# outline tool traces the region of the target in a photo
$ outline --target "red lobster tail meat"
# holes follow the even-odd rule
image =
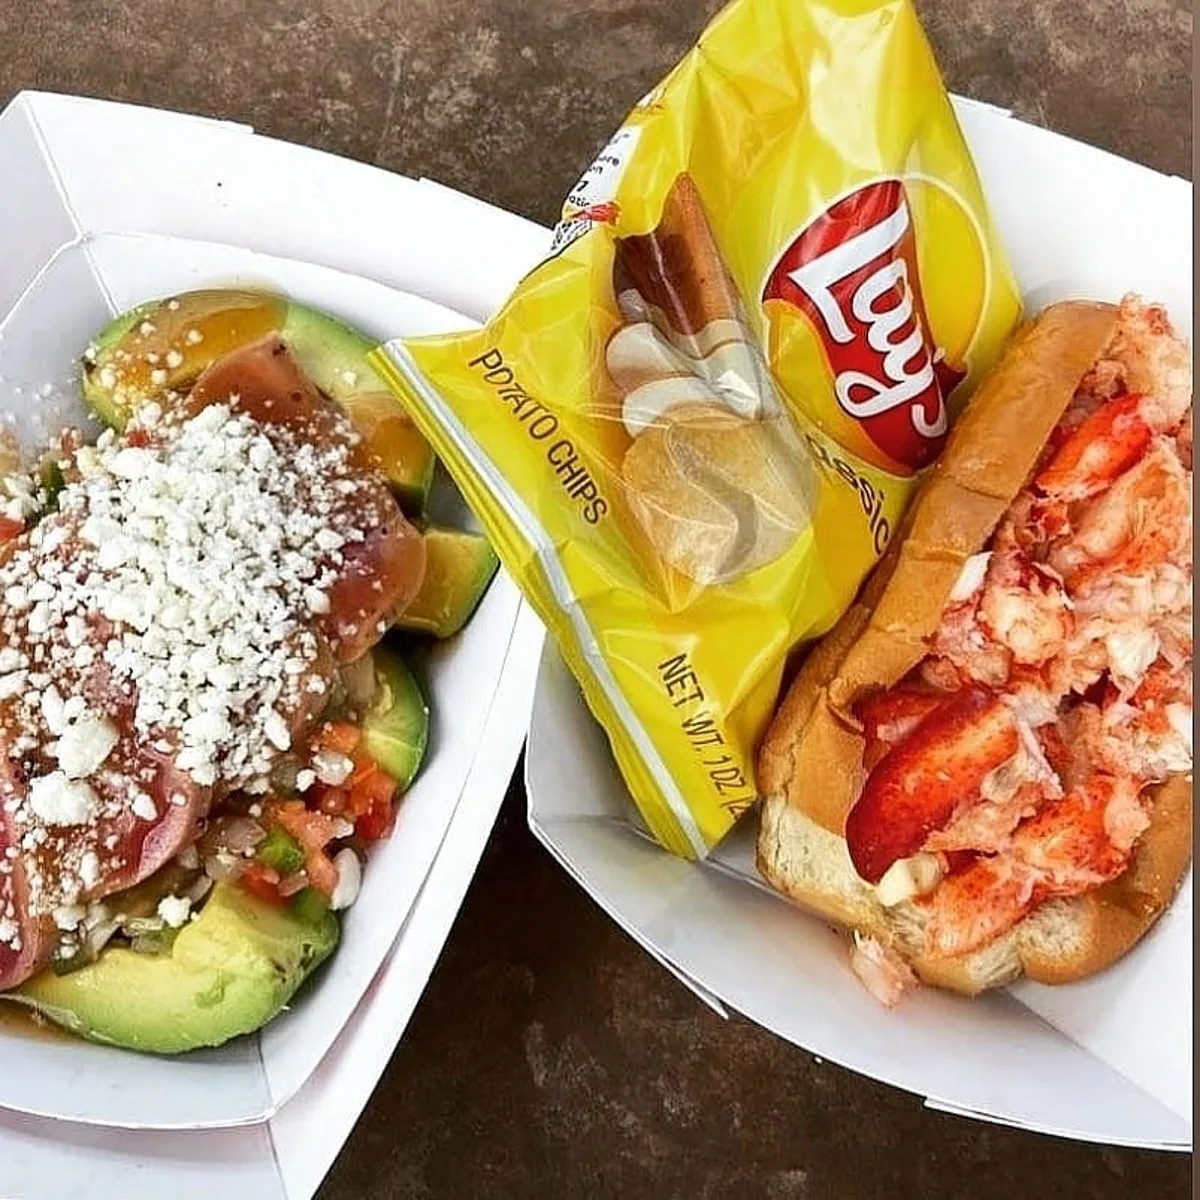
[[[868,882],[877,883],[892,864],[917,852],[931,832],[946,825],[961,802],[975,795],[987,774],[1012,757],[1018,750],[1018,732],[1012,712],[1002,700],[983,688],[968,687],[925,719],[907,739],[890,751],[870,773],[860,797],[848,815],[844,834],[856,872]]]
[[[856,712],[862,723],[866,745],[863,758],[864,766],[869,772],[887,754],[890,749],[911,734],[923,720],[943,705],[949,697],[944,693],[899,686],[891,690],[878,693],[857,706]]]
[[[1112,400],[1087,417],[1057,450],[1035,481],[1036,489],[1048,498],[1068,502],[1080,501],[1100,493],[1139,459],[1149,444],[1154,431],[1141,414],[1144,397],[1132,394]]]

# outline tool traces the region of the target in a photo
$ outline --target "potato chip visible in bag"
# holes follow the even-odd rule
[[[757,798],[752,763],[791,649],[831,628],[893,536],[919,472],[937,457],[951,420],[1020,317],[1019,298],[950,103],[909,0],[735,0],[709,27],[694,50],[635,109],[568,196],[548,254],[483,330],[390,344],[375,360],[489,531],[507,568],[544,621],[607,734],[634,800],[655,837],[678,855],[703,856]]]

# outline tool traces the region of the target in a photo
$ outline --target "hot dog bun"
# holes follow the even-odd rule
[[[1154,790],[1151,825],[1138,841],[1131,867],[1116,880],[1076,898],[1046,902],[1009,932],[975,953],[951,959],[924,953],[922,909],[908,901],[887,909],[854,870],[841,832],[864,781],[862,727],[849,715],[855,702],[872,691],[893,686],[923,659],[966,558],[983,548],[1008,505],[1024,485],[1084,373],[1093,365],[1113,334],[1118,310],[1110,305],[1070,301],[1049,307],[1015,336],[950,436],[945,452],[908,510],[902,529],[856,602],[801,666],[759,750],[758,781],[764,800],[758,846],[758,869],[770,884],[804,908],[896,948],[925,982],[969,994],[1024,976],[1046,983],[1064,983],[1095,973],[1119,958],[1145,933],[1172,898],[1190,862],[1192,791],[1190,778],[1172,778]]]

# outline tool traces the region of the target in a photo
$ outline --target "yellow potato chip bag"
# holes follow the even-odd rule
[[[952,418],[1019,318],[1019,299],[947,95],[910,0],[736,0],[715,19],[691,53],[634,110],[568,195],[549,253],[483,330],[392,344],[374,362],[434,446],[489,533],[505,565],[550,631],[608,737],[633,798],[656,839],[681,856],[703,856],[757,798],[752,763],[791,649],[833,625],[889,542],[921,470],[937,456]]]

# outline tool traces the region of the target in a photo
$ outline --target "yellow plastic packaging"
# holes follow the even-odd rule
[[[833,625],[892,536],[919,473],[940,451],[946,427],[1019,318],[1018,295],[932,54],[908,0],[736,0],[715,19],[691,53],[638,105],[568,196],[550,251],[485,329],[411,341],[379,351],[375,360],[489,532],[506,567],[543,620],[607,734],[633,798],[656,839],[681,856],[702,857],[756,799],[753,753],[773,709],[788,652]]]

